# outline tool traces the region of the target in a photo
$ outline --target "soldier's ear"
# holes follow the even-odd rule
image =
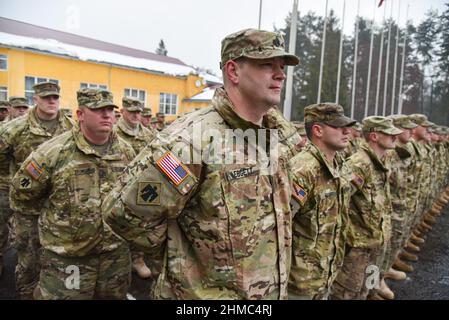
[[[234,84],[238,84],[239,82],[239,76],[240,72],[238,63],[232,60],[230,60],[226,62],[224,66],[224,72],[227,78],[230,82]]]
[[[84,112],[82,108],[83,107],[79,107],[76,111],[77,116],[78,120],[79,121],[83,121],[84,117]]]

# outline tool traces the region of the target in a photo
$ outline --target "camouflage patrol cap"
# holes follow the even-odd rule
[[[119,107],[113,103],[113,97],[112,93],[106,90],[100,89],[85,88],[77,91],[77,98],[79,106],[85,106],[90,109],[97,109],[109,106],[113,106],[115,109]]]
[[[326,124],[333,127],[343,127],[355,125],[356,121],[345,116],[344,113],[344,109],[340,105],[333,103],[323,103],[315,104],[307,106],[304,110],[304,122],[307,123],[314,122],[318,122]]]
[[[146,117],[150,117],[152,116],[152,112],[151,108],[147,107],[144,107],[142,111],[141,115]]]
[[[10,97],[9,102],[11,107],[15,108],[18,107],[25,107],[29,108],[28,100],[24,97],[12,96],[14,97]]]
[[[432,125],[431,122],[428,121],[426,116],[422,114],[412,114],[410,115],[409,116],[410,120],[411,120],[415,123],[420,126],[426,127],[430,127]]]
[[[304,122],[296,121],[294,121],[292,122],[297,131],[299,135],[304,136],[306,135],[305,126]]]
[[[165,117],[165,113],[159,112],[157,112],[156,115],[156,117]]]
[[[363,127],[362,128],[362,124],[359,122],[357,122],[351,127],[355,130],[361,132]]]
[[[363,131],[366,132],[380,132],[389,135],[398,135],[402,133],[403,131],[395,127],[393,123],[393,120],[389,118],[380,116],[371,116],[366,118],[362,121],[363,125]]]
[[[397,127],[405,129],[413,129],[419,126],[413,122],[408,115],[390,115],[387,117],[393,120],[393,124]]]
[[[60,88],[58,84],[50,82],[42,82],[34,85],[33,88],[35,92],[36,95],[40,97],[44,97],[52,95],[60,96]]]
[[[157,118],[154,117],[151,119],[151,123],[157,123]]]
[[[0,100],[0,109],[8,109],[11,105],[9,101],[4,100]]]
[[[262,30],[252,29],[245,29],[229,35],[222,40],[221,47],[221,57],[220,68],[222,69],[226,62],[230,60],[234,60],[241,57],[245,57],[253,59],[264,59],[278,57],[284,57],[286,65],[296,65],[299,63],[299,59],[296,55],[290,54],[285,51],[285,47],[284,40],[281,34]]]
[[[140,100],[128,97],[124,97],[122,100],[122,107],[126,109],[128,111],[142,111],[144,107],[143,103]]]

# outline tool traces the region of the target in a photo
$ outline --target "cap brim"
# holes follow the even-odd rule
[[[106,107],[111,106],[118,109],[120,108],[116,105],[112,103],[104,102],[99,104],[92,107],[87,107],[90,109],[98,109]]]
[[[138,107],[132,107],[128,108],[123,108],[126,109],[126,110],[131,112],[138,111],[142,112],[142,109]]]
[[[398,127],[405,129],[414,129],[418,127],[419,126],[413,123],[410,125],[406,125],[402,126],[398,125]]]
[[[266,59],[278,57],[284,57],[286,65],[290,65],[294,66],[299,64],[299,59],[296,55],[290,54],[282,50],[272,50],[268,51],[264,51],[260,53],[255,53],[245,54],[242,56],[252,59]]]
[[[391,128],[379,130],[379,132],[381,132],[385,134],[394,136],[397,135],[401,134],[403,131],[404,130],[399,129],[395,127],[393,128]]]
[[[30,108],[30,106],[26,104],[17,104],[19,105],[10,106],[13,108],[21,107],[25,107]]]
[[[331,126],[336,127],[350,127],[356,124],[357,121],[349,118],[345,116],[341,116],[333,120],[323,122]]]
[[[45,97],[53,95],[55,95],[59,97],[61,95],[56,91],[44,91],[46,92],[42,92],[38,94],[36,94],[40,97]]]

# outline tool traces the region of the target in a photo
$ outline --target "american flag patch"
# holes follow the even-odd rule
[[[362,185],[363,187],[364,182],[363,178],[362,178],[356,174],[353,174],[352,179],[352,181],[356,186],[360,188]]]
[[[307,198],[307,194],[303,188],[297,184],[295,183],[293,183],[293,195],[303,206]]]
[[[176,186],[178,186],[189,174],[182,164],[169,152],[166,152],[157,162],[158,167],[165,173]]]
[[[44,170],[33,158],[26,167],[26,170],[30,176],[31,177],[35,180],[38,180],[43,173],[43,169]]]

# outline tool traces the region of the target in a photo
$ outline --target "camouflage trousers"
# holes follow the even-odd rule
[[[35,293],[35,299],[44,300],[58,300],[67,299],[81,300],[104,299],[126,299],[126,295],[131,282],[131,260],[128,244],[121,244],[118,248],[112,251],[89,255],[82,257],[64,257],[48,250],[43,250],[42,257],[42,266],[40,274],[38,288]]]
[[[367,267],[377,264],[379,249],[371,249],[347,247],[346,250],[342,268],[336,278],[331,289],[330,299],[335,300],[364,300],[366,299],[371,288],[367,282],[371,282],[371,278],[374,274]],[[380,279],[373,279],[376,281]]]
[[[405,209],[399,211],[395,211],[392,216],[392,231],[390,243],[387,250],[385,260],[385,271],[388,271],[392,266],[397,256],[404,244],[408,239],[407,234],[408,236],[407,219],[407,210]]]
[[[15,226],[15,232],[16,236],[15,243],[15,247],[17,251],[18,262],[15,271],[16,289],[21,300],[22,299],[32,299],[33,291],[37,284],[40,270],[40,256],[41,246],[39,241],[38,228],[38,216],[34,215],[26,215],[18,212],[14,212]]]
[[[9,205],[9,191],[0,189],[0,258],[2,258],[5,251],[7,247],[8,239],[10,236],[10,229],[9,222],[12,216],[12,211]]]

